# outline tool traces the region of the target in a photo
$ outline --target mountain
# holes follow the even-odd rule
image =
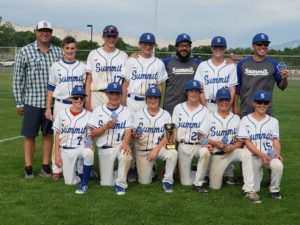
[[[275,46],[271,45],[270,47],[271,49],[280,50],[284,50],[284,48],[298,48],[296,47],[300,46],[300,40],[294,40],[292,41],[286,42],[282,44],[278,45],[273,45]]]

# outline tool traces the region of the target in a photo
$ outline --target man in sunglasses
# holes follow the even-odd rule
[[[264,90],[268,92],[272,95],[273,88],[275,83],[282,91],[286,88],[288,84],[288,71],[283,63],[279,63],[272,59],[267,56],[269,43],[271,43],[267,35],[263,33],[257,33],[253,38],[252,43],[252,47],[254,52],[253,56],[247,57],[239,62],[237,66],[238,82],[237,91],[237,95],[235,99],[234,108],[234,112],[240,114],[241,117],[245,116],[254,111],[251,97],[252,97],[257,90]],[[268,108],[267,114],[272,115],[272,103]],[[240,98],[240,109],[238,109],[238,101]]]
[[[253,104],[254,112],[250,113],[242,118],[238,134],[238,138],[245,142],[245,145],[248,150],[253,153],[252,158],[253,162],[254,182],[254,187],[256,192],[260,192],[260,186],[263,176],[262,167],[270,168],[271,173],[271,179],[269,187],[270,195],[273,199],[281,199],[280,189],[280,185],[283,172],[283,158],[280,153],[281,149],[279,138],[279,124],[277,119],[267,114],[269,108],[271,103],[271,97],[270,93],[264,90],[260,90],[255,92],[252,103]]]
[[[42,164],[39,175],[47,178],[51,176],[51,169],[49,165],[52,142],[52,122],[46,119],[45,115],[47,94],[47,87],[49,75],[49,70],[51,65],[63,57],[62,50],[58,47],[51,44],[52,35],[53,29],[51,24],[46,21],[42,21],[37,24],[34,32],[36,37],[36,41],[22,48],[18,53],[16,57],[16,62],[14,67],[13,80],[13,91],[16,103],[16,110],[18,115],[23,116],[23,119],[21,133],[24,137],[25,178],[30,179],[34,178],[34,174],[32,166],[35,147],[35,141],[40,128],[42,132],[42,143],[43,155]]]

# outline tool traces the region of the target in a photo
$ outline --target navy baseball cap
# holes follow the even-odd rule
[[[222,47],[227,48],[227,46],[226,39],[224,37],[220,36],[217,36],[213,38],[211,42],[211,47],[215,47],[218,46]]]
[[[81,96],[87,96],[85,92],[85,90],[83,86],[75,85],[77,86],[74,86],[72,90],[71,95],[72,96],[80,95]]]
[[[118,36],[119,33],[117,27],[113,25],[107,25],[103,30],[103,36],[109,35],[114,36]]]
[[[107,90],[106,90],[108,93],[113,92],[122,93],[122,89],[121,85],[117,82],[113,82],[111,83],[107,86]]]
[[[201,85],[199,81],[195,80],[188,80],[185,84],[185,90],[189,90],[194,89],[200,90],[201,89]]]
[[[146,97],[154,96],[159,97],[161,97],[161,90],[160,92],[159,88],[155,87],[151,87],[149,88],[148,88],[145,94]]]
[[[180,43],[181,42],[189,42],[191,45],[192,43],[191,39],[189,35],[185,33],[181,33],[183,34],[179,34],[176,39],[176,45]]]
[[[142,43],[151,43],[155,44],[155,36],[151,33],[143,33],[140,37],[139,42]]]
[[[263,90],[260,90],[256,91],[253,97],[253,101],[269,101],[270,103],[271,99],[271,96],[269,92]]]
[[[223,87],[217,91],[216,96],[216,100],[223,99],[231,99],[231,95],[230,91],[228,87]]]
[[[259,33],[255,35],[252,40],[252,44],[254,44],[260,42],[264,42],[271,43],[269,40],[268,35],[263,33]]]

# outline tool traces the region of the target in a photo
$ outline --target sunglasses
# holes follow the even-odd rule
[[[254,102],[258,103],[256,104],[262,105],[260,104],[269,105],[270,101],[259,100]]]
[[[72,99],[77,100],[79,99],[83,101],[85,100],[85,96],[73,96]]]
[[[259,42],[255,43],[256,46],[263,47],[261,46],[268,47],[269,45],[269,43],[267,42]]]

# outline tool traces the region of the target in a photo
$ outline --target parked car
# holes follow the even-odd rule
[[[15,60],[13,59],[9,59],[11,60],[7,60],[2,63],[2,66],[5,67],[10,67],[14,66],[15,62]]]

